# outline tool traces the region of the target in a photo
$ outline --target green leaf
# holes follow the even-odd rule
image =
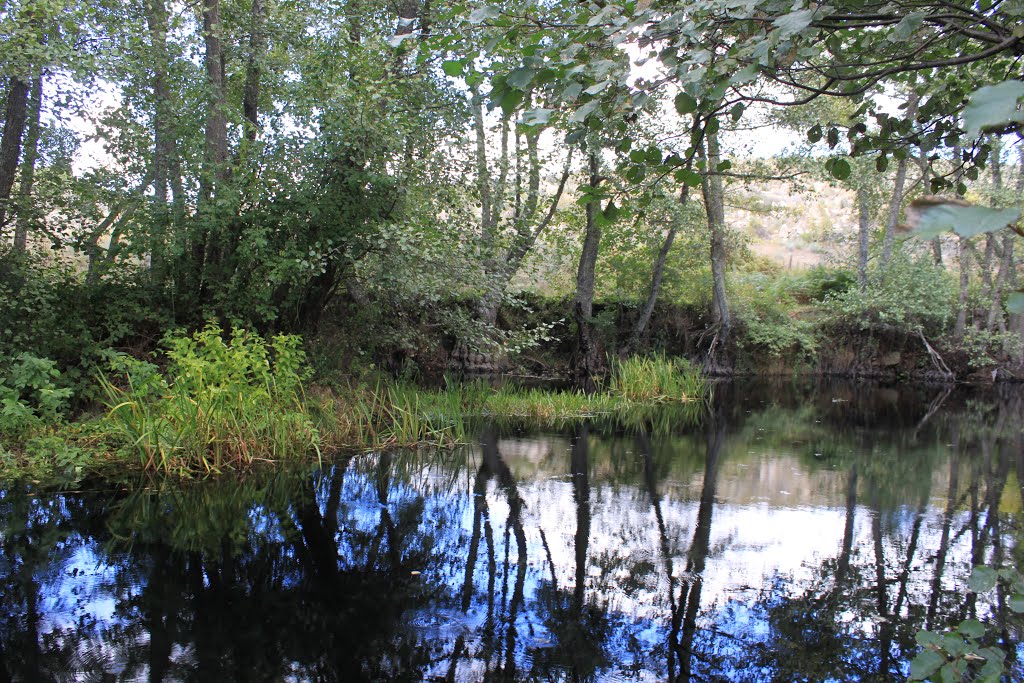
[[[1008,80],[995,85],[982,87],[972,93],[963,114],[966,134],[970,138],[977,137],[983,129],[992,126],[1014,122],[1024,122],[1024,113],[1018,107],[1018,100],[1024,96],[1024,82],[1016,80]]]
[[[915,657],[911,662],[910,675],[910,680],[924,680],[936,672],[946,661],[944,656],[933,650],[924,650]]]
[[[990,567],[982,566],[977,566],[974,569],[968,581],[968,586],[971,591],[978,593],[983,593],[989,591],[996,585],[997,575],[996,571]],[[978,207],[968,207],[972,209]],[[957,208],[965,208],[963,207],[954,207]]]
[[[952,231],[963,237],[972,237],[979,234],[997,231],[1017,221],[1021,215],[1018,209],[1004,209],[1000,210],[973,206],[960,206],[952,204],[939,204],[920,209],[914,209],[914,217],[915,233],[925,239],[931,239],[944,233]],[[994,572],[992,579],[994,585]]]
[[[813,10],[805,9],[788,13],[777,18],[772,24],[779,30],[779,37],[784,39],[796,34],[808,27],[811,23],[813,18]]]
[[[697,110],[698,106],[697,100],[685,92],[680,92],[675,98],[675,107],[677,112],[681,115],[689,114]]]
[[[595,99],[581,106],[574,112],[570,118],[570,121],[576,123],[582,123],[593,113],[597,110],[600,105],[600,101]]]
[[[519,67],[508,74],[506,81],[510,86],[521,89],[525,89],[529,85],[536,73],[535,69],[528,67]]]
[[[462,60],[447,60],[442,63],[442,69],[446,75],[453,77],[460,76],[463,72],[465,64]]]
[[[887,41],[894,42],[905,41],[913,35],[922,25],[924,20],[927,15],[923,12],[911,12],[903,17],[900,22],[896,25],[887,37]]]
[[[732,168],[732,162],[728,160],[720,162],[717,166],[716,170],[719,172],[723,172],[728,170]]]
[[[838,180],[845,180],[850,177],[852,170],[849,162],[841,158],[832,159],[830,164],[827,164],[830,174]]]
[[[878,172],[883,172],[887,169],[888,165],[888,158],[883,154],[877,157],[875,165]]]
[[[499,104],[503,112],[506,116],[511,114],[523,102],[525,95],[522,90],[510,89],[499,95],[500,97]]]
[[[822,128],[820,124],[816,124],[810,128],[807,133],[808,141],[813,144],[818,142],[822,137]]]
[[[918,644],[925,647],[930,646],[936,647],[940,645],[943,639],[938,634],[925,630],[917,632],[915,639]]]
[[[545,125],[549,122],[554,110],[552,109],[531,109],[522,114],[521,124],[525,126],[532,126]]]
[[[1020,314],[1024,312],[1024,293],[1020,292],[1015,292],[1010,295],[1007,306],[1008,312]],[[1024,594],[1016,593],[1009,598],[1008,604],[1011,610],[1016,613],[1024,613]]]
[[[486,6],[475,10],[470,15],[469,19],[470,23],[477,25],[491,19],[497,18],[500,14],[500,10],[498,8],[491,6]]]
[[[745,105],[742,103],[737,103],[731,108],[730,115],[734,123],[739,121],[743,114],[745,110]]]
[[[985,627],[981,622],[973,619],[968,619],[960,623],[958,627],[958,632],[966,637],[976,639],[982,637],[985,632]]]
[[[674,174],[675,179],[691,187],[695,187],[700,185],[702,181],[701,175],[690,169],[679,169]]]
[[[1024,292],[1013,292],[1007,299],[1007,311],[1020,315],[1024,315]],[[1016,612],[1024,612],[1024,595],[1017,594],[1010,600],[1011,608]],[[1021,609],[1017,609],[1012,606],[1014,600],[1020,600]]]

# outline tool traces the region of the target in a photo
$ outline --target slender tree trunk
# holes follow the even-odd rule
[[[621,352],[621,357],[629,357],[638,351],[641,339],[649,323],[657,302],[664,273],[665,265],[676,235],[678,226],[674,220],[667,231],[654,265],[648,297],[633,326],[629,337]],[[679,202],[681,206],[685,206],[688,200],[689,186],[685,184],[680,193]]]
[[[29,83],[21,77],[13,76],[9,79],[2,137],[0,140],[0,231],[7,222],[7,212],[21,154],[21,148],[27,116],[29,92]]]
[[[966,330],[968,301],[970,278],[970,254],[966,238],[959,236],[959,250],[958,255],[960,276],[959,281],[959,289],[957,313],[954,329],[954,339],[958,342],[962,341]]]
[[[259,130],[259,103],[262,66],[265,50],[265,26],[266,22],[264,0],[252,0],[250,20],[249,52],[246,65],[246,76],[243,94],[243,115],[246,122],[244,130],[244,138],[251,143],[256,140]]]
[[[601,236],[601,230],[597,223],[597,216],[599,209],[599,202],[595,200],[586,204],[586,232],[578,266],[574,307],[574,315],[577,325],[577,345],[572,361],[573,374],[577,385],[586,392],[596,391],[596,377],[604,366],[592,319],[596,274],[596,264]],[[600,184],[598,153],[596,149],[590,148],[589,153],[590,188],[597,188]]]
[[[21,174],[18,200],[15,204],[17,213],[14,243],[14,250],[25,252],[29,230],[34,218],[34,212],[30,209],[41,129],[41,117],[44,81],[42,72],[33,77],[32,82],[30,109],[31,117],[28,121],[27,133],[21,167]]]
[[[721,160],[717,133],[706,132],[706,170],[702,182],[702,189],[709,228],[711,235],[710,252],[713,281],[712,318],[717,328],[717,345],[724,345],[728,343],[731,326],[731,316],[728,304],[725,283],[725,269],[726,265],[724,191],[722,177],[715,172]],[[716,349],[712,348],[711,355]]]
[[[219,181],[225,177],[228,153],[227,136],[226,97],[224,75],[224,57],[221,34],[222,30],[219,0],[204,0],[203,27],[205,46],[205,59],[206,79],[208,90],[208,107],[205,131],[204,171],[200,191],[200,199],[207,202],[213,198]]]
[[[894,248],[896,227],[899,221],[900,210],[902,206],[907,168],[907,161],[905,157],[898,162],[886,226],[883,242],[883,247],[879,265],[879,276],[883,277],[891,260]]]
[[[904,192],[907,170],[907,156],[898,162],[892,195],[883,243],[883,248],[879,265],[879,276],[884,277],[892,258],[896,230],[904,197]],[[913,91],[908,98],[907,116],[912,119],[916,114],[918,102],[918,95]]]
[[[858,251],[858,282],[861,293],[867,290],[868,283],[868,266],[870,231],[870,211],[869,194],[866,188],[859,188],[857,194],[859,210]]]

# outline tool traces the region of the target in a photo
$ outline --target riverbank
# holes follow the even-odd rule
[[[28,397],[17,402],[25,418],[17,429],[7,429],[0,453],[0,477],[78,477],[109,466],[123,466],[178,476],[206,476],[297,459],[319,459],[345,453],[427,445],[448,447],[467,442],[479,422],[485,420],[539,427],[554,427],[587,421],[610,426],[645,425],[659,433],[699,422],[709,387],[699,371],[687,363],[661,356],[635,358],[616,363],[597,391],[589,395],[572,389],[528,388],[509,383],[492,386],[479,381],[448,382],[440,389],[379,377],[374,384],[350,382],[329,387],[307,383],[309,372],[300,338],[281,334],[268,341],[253,333],[236,328],[229,337],[212,324],[190,336],[177,335],[167,338],[164,351],[153,363],[121,354],[96,378],[103,391],[103,409],[72,422],[42,419]]]

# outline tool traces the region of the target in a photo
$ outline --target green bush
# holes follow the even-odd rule
[[[0,252],[0,357],[14,358],[23,353],[52,360],[61,374],[55,380],[59,386],[72,388],[76,402],[100,398],[94,377],[110,347],[148,347],[169,324],[170,316],[159,292],[145,282],[144,274],[130,267],[116,269],[96,283],[86,283],[84,275],[70,262],[32,252],[26,253]]]
[[[764,352],[771,356],[790,354],[802,359],[811,358],[816,354],[818,343],[815,324],[800,317],[801,308],[794,297],[806,283],[804,274],[749,272],[738,276],[733,286],[733,308],[737,323],[737,344],[742,348]]]
[[[896,252],[885,273],[875,274],[866,290],[852,289],[826,299],[826,306],[839,322],[862,329],[867,329],[876,325],[890,326],[912,332],[920,331],[935,334],[945,331],[954,316],[957,287],[950,274],[941,266],[935,265],[930,256],[924,254],[915,256],[901,250]]]
[[[37,357],[29,353],[21,353],[14,359],[6,362],[0,357],[0,433],[20,437],[33,428],[56,422],[61,419],[63,412],[72,393],[71,389],[58,387],[56,383],[61,376],[54,361]]]
[[[112,369],[115,373],[100,380],[107,395],[109,425],[122,441],[139,455],[145,467],[170,472],[215,472],[227,468],[244,468],[260,461],[272,461],[320,450],[320,436],[303,403],[302,386],[305,358],[299,336],[277,335],[269,344],[260,336],[235,327],[229,340],[224,339],[218,326],[212,323],[194,334],[172,333],[165,338],[166,376],[155,365],[125,356],[116,357]]]

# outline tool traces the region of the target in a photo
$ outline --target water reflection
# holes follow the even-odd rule
[[[914,633],[972,617],[990,622],[992,643],[1004,649],[1020,677],[1021,621],[1007,609],[1008,595],[968,593],[965,580],[974,563],[1019,564],[1024,472],[1021,398],[905,393],[831,387],[814,391],[721,387],[701,429],[660,437],[643,431],[599,433],[584,425],[557,434],[525,435],[482,429],[479,444],[453,452],[378,453],[329,470],[183,485],[144,482],[55,494],[14,486],[0,492],[0,681],[90,680],[473,681],[682,681],[903,680],[915,650]]]

